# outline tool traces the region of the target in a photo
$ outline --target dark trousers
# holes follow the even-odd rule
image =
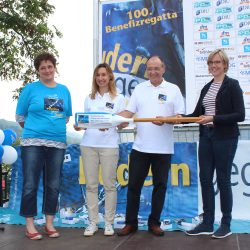
[[[134,150],[132,150],[130,155],[129,172],[129,177],[127,197],[126,218],[126,224],[135,226],[136,228],[138,225],[138,215],[140,200],[141,189],[148,174],[151,165],[153,179],[153,183],[152,202],[151,213],[148,220],[148,225],[160,225],[160,217],[164,203],[167,184],[168,174],[171,164],[171,154],[165,154],[145,153]]]
[[[221,207],[222,217],[221,223],[230,226],[233,201],[231,183],[231,175],[232,165],[236,150],[237,149],[238,137],[234,138],[224,139],[216,138],[214,135],[214,129],[205,127],[203,132],[204,132],[200,138],[198,156],[199,154],[200,178],[202,195],[204,215],[203,219],[205,224],[213,225],[214,221],[215,213],[215,193],[214,189],[213,182],[214,171],[216,170],[218,188],[220,192],[220,203]]]

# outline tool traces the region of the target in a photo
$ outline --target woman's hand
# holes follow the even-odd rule
[[[196,122],[199,124],[205,124],[213,122],[214,118],[213,116],[207,116],[203,115],[199,117],[202,119]]]
[[[128,126],[130,124],[128,122],[124,122],[120,124],[116,127],[119,129],[119,130],[124,128]]]
[[[82,128],[77,126],[74,124],[73,126],[76,131],[86,130],[86,128]]]

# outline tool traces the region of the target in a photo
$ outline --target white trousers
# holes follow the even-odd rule
[[[105,223],[113,224],[116,211],[117,193],[115,183],[116,185],[116,174],[117,166],[119,155],[119,148],[101,148],[80,146],[84,172],[85,177],[86,181],[86,194],[88,211],[89,219],[90,223],[98,224],[98,195],[99,173],[99,167],[101,167],[102,173],[103,184],[105,192]]]

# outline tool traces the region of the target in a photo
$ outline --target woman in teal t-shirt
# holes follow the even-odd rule
[[[56,210],[59,192],[60,175],[63,164],[66,145],[66,124],[72,114],[71,99],[70,93],[66,86],[56,82],[54,78],[56,70],[56,59],[51,53],[42,53],[35,58],[34,64],[39,76],[39,80],[27,85],[22,92],[19,98],[16,110],[16,118],[23,130],[21,141],[21,154],[23,169],[23,185],[20,214],[26,218],[26,236],[32,240],[42,239],[42,235],[36,229],[34,223],[34,218],[37,214],[37,191],[41,173],[43,172],[44,178],[44,195],[42,211],[46,217],[45,231],[49,237],[54,238],[59,237],[59,232],[53,227],[53,221]]]

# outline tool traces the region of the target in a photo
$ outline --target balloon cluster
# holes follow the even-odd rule
[[[11,145],[15,142],[17,138],[16,134],[13,130],[9,129],[1,130],[0,128],[0,164],[2,163],[10,165],[14,163],[17,159],[18,155],[16,150]]]

